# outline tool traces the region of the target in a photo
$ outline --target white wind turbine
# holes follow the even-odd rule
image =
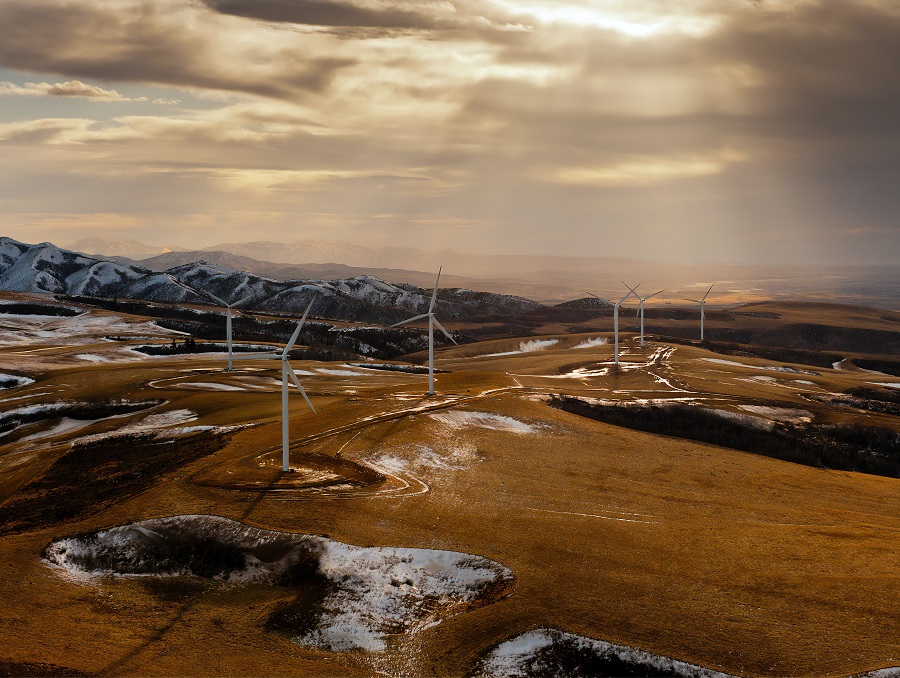
[[[252,294],[230,304],[209,292],[204,290],[199,290],[179,280],[170,274],[166,275],[180,286],[202,297],[205,296],[226,307],[227,311],[226,320],[226,336],[228,356],[228,364],[227,371],[233,371],[232,327],[232,308],[246,301],[252,297]]]
[[[402,321],[391,326],[392,328],[422,319],[428,318],[429,324],[429,370],[428,391],[426,395],[434,395],[434,328],[435,324],[454,344],[458,344],[453,338],[434,316],[433,310],[435,305],[441,271],[440,267],[429,307],[428,312]]]
[[[634,296],[640,300],[638,314],[640,318],[640,347],[643,348],[644,346],[644,302],[649,299],[667,290],[664,289],[659,291],[646,297],[642,297],[635,292],[637,285],[633,288],[622,281],[625,286],[629,288]]]
[[[701,341],[704,341],[704,327],[705,313],[704,308],[706,299],[711,291],[715,283],[713,283],[710,287],[706,293],[702,298],[698,300],[694,299],[685,299],[685,300],[700,304],[700,327]]]
[[[638,295],[629,287],[629,292],[614,304],[614,354],[615,365],[618,366],[619,362],[619,333],[618,326],[619,308],[624,301],[633,294],[636,296]],[[588,293],[596,298],[600,299],[602,298],[597,295],[590,292]]]
[[[288,392],[289,380],[297,387],[307,404],[314,414],[318,414],[299,380],[290,365],[288,355],[296,342],[303,326],[315,300],[313,297],[285,347],[280,353],[268,354],[240,355],[234,358],[240,360],[255,360],[262,359],[281,360],[282,381],[281,390],[282,416],[282,472],[290,471],[289,460],[289,421]]]

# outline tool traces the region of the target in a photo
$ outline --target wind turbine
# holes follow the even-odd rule
[[[624,301],[633,294],[637,296],[633,289],[629,288],[629,292],[614,304],[614,330],[615,342],[614,355],[615,365],[618,366],[619,362],[619,335],[618,324],[619,308]],[[588,292],[596,298],[601,299],[598,295]]]
[[[236,306],[251,298],[252,294],[230,304],[209,292],[204,290],[199,290],[179,280],[170,274],[166,275],[180,286],[200,296],[205,296],[226,307],[227,311],[226,320],[226,336],[228,355],[228,366],[226,371],[233,371],[232,327],[232,307]]]
[[[288,355],[298,338],[302,327],[316,299],[314,297],[307,308],[285,347],[280,353],[268,354],[242,355],[235,358],[239,360],[255,360],[260,359],[281,360],[282,381],[281,390],[282,418],[282,471],[287,473],[290,469],[289,462],[289,420],[288,393],[289,379],[297,387],[307,404],[315,415],[317,412],[307,395],[302,385],[290,365]]]
[[[646,297],[640,297],[635,290],[637,286],[634,289],[622,281],[625,286],[629,288],[636,298],[640,301],[638,313],[637,314],[640,318],[640,347],[644,348],[644,302],[649,299],[667,290],[664,289],[659,291]]]
[[[704,327],[705,313],[704,311],[705,301],[712,289],[715,283],[713,283],[710,287],[706,293],[702,298],[698,300],[694,299],[685,299],[685,300],[700,304],[700,326],[701,342],[704,341]]]
[[[434,316],[433,310],[435,305],[441,271],[441,266],[438,273],[436,282],[428,311],[427,313],[418,315],[395,324],[390,327],[392,328],[422,319],[427,317],[429,322],[429,370],[428,391],[426,395],[434,395],[434,326],[436,325],[453,343],[459,345]]]

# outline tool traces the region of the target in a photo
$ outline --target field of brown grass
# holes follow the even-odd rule
[[[702,348],[651,341],[642,350],[631,333],[624,338],[621,366],[614,369],[609,331],[541,336],[537,347],[532,336],[481,342],[438,352],[437,396],[424,398],[425,376],[347,367],[340,363],[292,362],[320,414],[314,416],[296,394],[291,395],[292,474],[281,475],[279,375],[266,361],[242,361],[234,373],[224,373],[222,356],[132,357],[122,343],[103,341],[95,329],[41,337],[34,329],[27,345],[0,345],[0,371],[29,376],[36,383],[0,391],[0,414],[27,405],[66,401],[165,400],[146,410],[60,428],[56,419],[33,423],[0,439],[0,599],[0,660],[7,666],[42,665],[102,675],[463,675],[493,645],[529,629],[551,627],[656,653],[729,674],[753,676],[849,675],[900,664],[896,603],[900,596],[900,479],[816,468],[699,442],[618,427],[552,408],[548,396],[562,394],[599,402],[691,404],[765,422],[794,421],[900,428],[900,416],[834,402],[827,397],[874,384],[900,384],[896,377],[715,354]],[[41,561],[43,549],[57,538],[163,516],[212,514],[270,530],[326,536],[347,544],[448,550],[487,557],[514,572],[513,593],[415,632],[391,635],[384,651],[335,651],[296,644],[288,635],[265,629],[266,618],[290,597],[283,588],[204,581],[165,588],[144,577],[97,577],[85,583]],[[153,431],[199,453],[173,455],[144,482],[102,484],[122,469],[105,464],[102,445],[92,460],[105,500],[81,496],[73,515],[42,514],[24,529],[2,511],[26,496],[41,499],[41,482],[67,456],[75,439],[101,440],[130,426],[134,433]],[[779,314],[799,323],[838,314],[845,326],[873,330],[896,326],[891,312],[764,304],[740,309]],[[83,482],[62,473],[58,484],[74,496],[86,492]],[[154,453],[139,435],[122,456]],[[151,330],[141,318],[125,318],[137,335]],[[765,324],[766,318],[749,316],[740,322]]]

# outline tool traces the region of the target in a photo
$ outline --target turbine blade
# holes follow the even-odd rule
[[[591,292],[588,292],[586,293],[598,299],[602,299],[599,296]]]
[[[431,313],[425,313],[427,314],[422,314],[391,325],[390,328],[392,328],[422,319],[427,318]]]
[[[704,295],[702,299],[705,301],[705,300],[711,291],[715,283],[713,283],[710,287],[706,294]]]
[[[197,296],[201,298],[201,299],[205,297],[209,298],[212,296],[202,291],[196,289],[178,279],[173,275],[168,273],[164,273],[164,275],[177,285],[187,290]]]
[[[684,300],[695,303],[702,303],[700,300],[685,298],[682,299]]]
[[[437,276],[436,283],[434,289],[433,294],[429,308],[429,313],[432,312],[436,302],[436,297],[438,289],[441,272],[442,267],[439,267],[439,271]]]
[[[288,366],[287,374],[293,382],[295,386],[299,389],[306,402],[315,415],[317,412],[306,393],[301,383],[294,372],[293,369]]]
[[[636,292],[636,289],[640,286],[640,282],[639,284],[634,286],[633,288],[623,281],[621,281],[624,286],[630,290],[636,296],[638,296]]]
[[[301,319],[298,323],[290,339],[283,352],[285,356],[293,347],[296,341],[310,311],[315,301],[315,297],[313,297],[308,306]]]
[[[645,301],[648,299],[658,295],[666,291],[667,290],[663,289],[644,298],[644,302]]]
[[[639,307],[636,312],[635,316],[636,318],[640,316],[641,311],[641,307]]]
[[[259,353],[247,354],[237,354],[233,356],[233,360],[243,360],[266,359],[281,359],[281,353],[275,353],[257,352]]]
[[[445,335],[449,339],[455,344],[458,345],[458,341],[457,343],[450,334],[439,322],[435,317],[433,320],[434,323]]]
[[[234,307],[239,305],[250,299],[255,295],[251,294],[250,294],[235,302],[230,305]]]
[[[207,291],[201,292],[206,296],[214,300],[223,306],[227,307],[231,306],[229,304],[215,295]]]
[[[637,296],[631,288],[629,288],[630,291],[624,296],[621,299],[615,306],[619,306],[627,300],[627,298],[633,294]]]

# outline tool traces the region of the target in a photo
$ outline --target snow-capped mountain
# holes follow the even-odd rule
[[[45,292],[107,297],[118,297],[170,303],[217,303],[205,291],[230,303],[242,300],[239,307],[292,313],[302,311],[313,297],[317,298],[314,315],[329,319],[384,323],[405,319],[412,312],[426,312],[432,291],[409,284],[391,284],[371,276],[331,280],[276,280],[201,261],[177,266],[162,272],[90,257],[45,243],[31,245],[0,236],[0,289],[16,291]],[[451,319],[491,313],[518,313],[541,308],[540,304],[524,298],[455,288],[446,288],[439,291],[439,312],[442,318]],[[200,291],[195,293],[180,283]]]

